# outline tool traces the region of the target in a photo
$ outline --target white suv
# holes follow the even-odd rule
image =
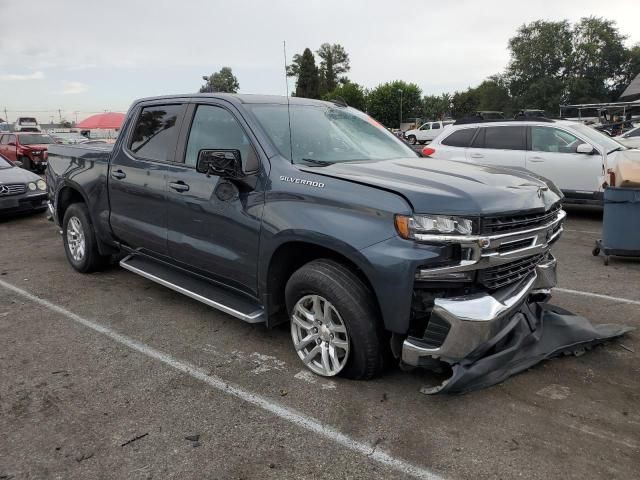
[[[453,125],[455,121],[452,120],[448,121],[437,121],[425,123],[416,129],[409,130],[404,133],[404,137],[413,145],[417,143],[423,144],[434,139],[445,129]]]
[[[604,185],[609,179],[608,170],[614,168],[621,157],[640,162],[640,151],[629,149],[612,138],[584,124],[567,121],[541,120],[513,120],[455,124],[441,133],[429,146],[423,149],[423,155],[437,159],[443,159],[528,170],[553,181],[564,193],[566,202],[601,204]]]

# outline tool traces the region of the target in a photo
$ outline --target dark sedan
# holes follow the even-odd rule
[[[42,178],[35,174],[26,170],[19,168],[13,163],[4,157],[0,155],[0,215],[36,211],[44,211],[47,207],[47,199],[46,184]]]

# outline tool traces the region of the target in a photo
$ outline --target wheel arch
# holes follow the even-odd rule
[[[284,296],[284,292],[287,281],[295,271],[304,265],[316,259],[324,258],[332,260],[343,265],[355,274],[371,292],[376,309],[380,313],[380,307],[375,290],[367,274],[370,267],[366,258],[356,249],[336,239],[326,236],[322,239],[299,236],[295,238],[287,238],[273,246],[272,252],[266,257],[268,261],[263,261],[259,274],[259,284],[262,300],[269,314],[267,323],[270,327],[288,321]],[[378,319],[382,322],[381,315]]]

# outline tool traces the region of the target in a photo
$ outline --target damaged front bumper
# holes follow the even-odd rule
[[[501,339],[506,337],[521,319],[516,315],[523,303],[527,301],[534,295],[546,295],[556,285],[556,259],[548,252],[545,259],[538,264],[532,273],[521,281],[492,293],[482,293],[465,296],[435,299],[429,322],[438,332],[440,337],[444,336],[444,341],[436,345],[427,338],[417,338],[409,336],[404,342],[402,348],[402,363],[412,366],[427,366],[435,359],[451,364],[456,363],[466,358],[479,357]]]

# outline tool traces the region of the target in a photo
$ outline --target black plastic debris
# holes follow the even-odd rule
[[[462,361],[452,365],[452,375],[440,385],[433,387],[422,387],[421,392],[426,394],[447,393],[464,393],[494,385],[545,360],[562,355],[580,355],[592,347],[606,342],[630,331],[632,327],[608,324],[594,325],[584,318],[558,307],[545,303],[525,303],[513,318],[519,320],[516,327],[503,337],[493,338],[490,344],[481,345]]]

